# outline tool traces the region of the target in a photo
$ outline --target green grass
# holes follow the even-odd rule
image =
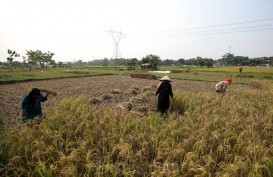
[[[172,73],[167,75],[171,77],[171,78],[176,79],[190,80],[201,81],[217,82],[223,80],[224,80],[228,77],[232,77],[234,79],[234,83],[236,83],[249,84],[249,80],[252,79],[259,79],[272,80],[273,78],[273,68],[271,67],[265,68],[245,67],[242,74],[239,73],[238,68],[239,67],[232,67],[216,68],[212,68],[190,67],[161,67],[160,70],[166,70],[173,71],[171,70],[180,71],[180,73]],[[162,77],[167,74],[156,74],[158,78]]]
[[[224,67],[216,67],[212,68],[202,67],[183,67],[173,66],[175,67],[169,66],[163,66],[159,68],[161,69],[159,70],[180,70],[184,71],[201,72],[222,72],[235,73],[239,73],[239,67],[234,66]],[[252,73],[256,74],[259,73],[268,74],[272,74],[273,72],[273,67],[260,67],[262,68],[256,67],[252,67],[246,66],[248,67],[243,67],[243,73]]]
[[[61,78],[84,77],[90,76],[113,75],[129,75],[132,73],[148,73],[148,70],[139,70],[129,71],[123,66],[119,66],[115,67],[111,66],[105,67],[83,67],[61,68],[39,69],[33,69],[31,72],[26,69],[15,69],[11,70],[5,69],[0,69],[0,84],[9,83],[29,81],[40,80],[56,79]],[[178,73],[172,73],[167,75],[173,79],[178,79],[199,81],[216,82],[224,80],[228,77],[233,77],[235,83],[249,84],[249,79],[256,79],[273,80],[273,68],[254,68],[248,67],[243,69],[243,74],[239,74],[238,67],[212,68],[188,67],[160,67],[160,70],[181,71]],[[167,74],[153,74],[160,78],[162,77]]]
[[[129,72],[125,70],[121,67],[94,67],[82,68],[76,67],[78,68],[60,68],[38,69],[34,69],[31,71],[26,70],[28,69],[14,69],[10,71],[11,70],[4,69],[0,69],[0,84],[6,83],[27,81],[40,80],[56,79],[61,78],[84,77],[89,76],[114,75],[128,75]]]

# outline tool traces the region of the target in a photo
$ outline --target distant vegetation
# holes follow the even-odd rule
[[[106,58],[93,60],[89,61],[85,61],[82,59],[77,60],[73,62],[69,62],[59,61],[58,63],[53,60],[54,53],[49,52],[45,53],[38,50],[34,51],[30,50],[31,51],[27,51],[27,58],[23,56],[23,62],[13,61],[15,58],[7,57],[8,62],[0,62],[0,66],[3,68],[10,66],[12,61],[12,66],[17,67],[27,67],[31,70],[31,66],[35,66],[39,68],[48,67],[64,67],[79,66],[83,67],[92,66],[125,66],[129,70],[133,70],[137,68],[141,68],[141,64],[147,64],[148,68],[152,70],[157,70],[161,66],[196,66],[205,67],[212,68],[210,67],[231,66],[273,66],[273,56],[269,57],[265,57],[251,58],[244,56],[234,56],[234,54],[228,53],[224,55],[220,59],[214,60],[210,58],[205,58],[199,57],[187,59],[181,58],[177,60],[171,59],[160,59],[160,56],[150,54],[144,57],[140,61],[136,58],[121,58],[117,59],[109,58],[111,59]],[[20,55],[16,53],[16,57]]]
[[[6,69],[0,69],[0,84],[19,82],[27,81],[44,80],[63,78],[82,77],[92,76],[113,75],[121,75],[128,76],[132,74],[137,74],[141,73],[146,74],[149,72],[147,70],[135,69],[128,70],[126,66],[93,66],[79,67],[71,66],[73,67],[59,68],[45,68],[35,69],[31,71],[27,69],[16,68],[11,71]],[[157,69],[162,70],[167,70],[172,72],[167,75],[174,79],[176,79],[216,82],[223,79],[227,77],[231,77],[236,78],[235,83],[247,84],[249,79],[262,79],[273,80],[273,68],[271,67],[262,68],[252,67],[243,67],[243,73],[240,75],[238,67],[231,67],[233,66],[225,67],[208,68],[204,67],[182,66],[161,66]],[[152,73],[158,78],[163,76],[166,74],[158,73]]]

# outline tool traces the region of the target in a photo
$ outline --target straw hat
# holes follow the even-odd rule
[[[172,81],[167,75],[165,76],[164,77],[159,80],[161,81],[167,81],[172,82]]]

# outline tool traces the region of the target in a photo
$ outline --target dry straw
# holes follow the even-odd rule
[[[273,168],[273,148],[272,136],[273,124],[272,119],[273,102],[272,83],[264,81],[257,81],[261,86],[251,88],[242,92],[238,90],[232,90],[224,97],[210,93],[175,93],[176,100],[171,102],[172,109],[168,117],[162,118],[159,114],[152,112],[143,117],[126,110],[118,109],[112,106],[100,108],[90,105],[88,100],[84,97],[62,100],[55,109],[49,112],[47,118],[38,124],[36,120],[20,125],[15,129],[11,128],[5,130],[1,147],[7,155],[6,162],[1,169],[2,176],[165,176],[272,176]],[[133,101],[142,101],[137,98]]]

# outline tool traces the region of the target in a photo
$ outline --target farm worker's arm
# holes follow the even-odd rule
[[[172,85],[170,85],[170,95],[173,100],[174,100],[173,95],[172,89]]]
[[[159,89],[161,85],[162,81],[160,81],[157,86],[156,96],[159,92]]]
[[[45,102],[47,99],[48,93],[47,91],[45,96],[41,95],[43,94],[39,95],[43,98],[41,98],[41,102]]]
[[[221,87],[225,90],[228,86],[228,83],[224,82],[223,85],[223,87]]]
[[[47,96],[50,94],[54,96],[58,95],[57,94],[56,92],[45,89],[40,89],[41,92],[46,92]]]

